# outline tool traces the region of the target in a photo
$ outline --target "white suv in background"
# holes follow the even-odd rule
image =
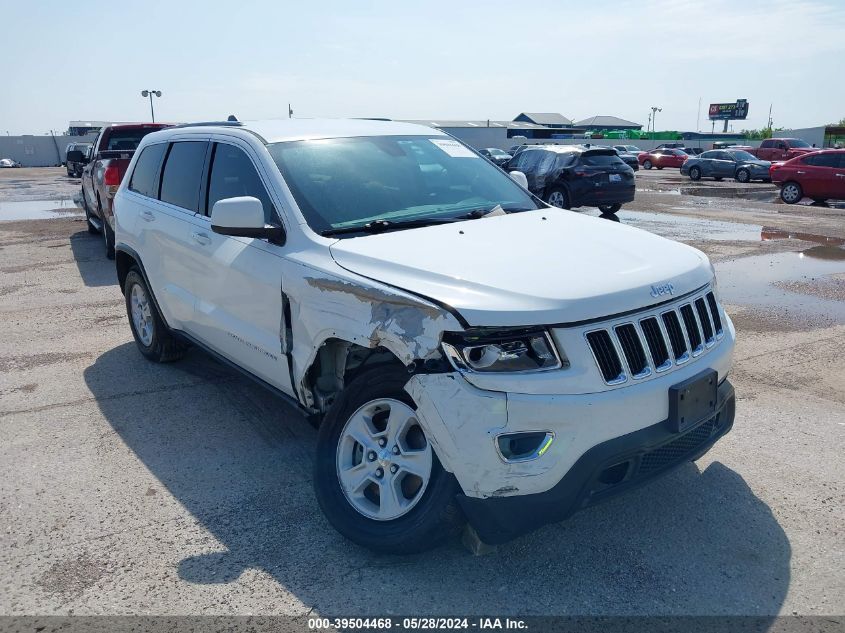
[[[732,427],[736,397],[727,377],[734,345],[734,328],[719,303],[712,265],[700,251],[641,230],[546,206],[511,178],[474,151],[436,129],[387,121],[353,120],[286,120],[181,125],[150,134],[142,140],[115,198],[117,271],[137,345],[153,361],[175,361],[192,344],[234,366],[298,406],[320,426],[315,465],[316,499],[332,524],[346,537],[373,550],[412,553],[437,544],[468,521],[483,542],[498,543],[639,484],[703,454]]]

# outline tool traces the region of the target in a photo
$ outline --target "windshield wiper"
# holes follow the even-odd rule
[[[392,221],[393,220],[379,219],[373,220],[363,225],[350,226],[346,227],[332,228],[321,231],[321,235],[326,236],[354,233],[378,233],[390,230],[398,229],[424,227],[426,226],[451,223],[460,221],[460,218],[446,217],[448,218],[422,218],[410,220]]]

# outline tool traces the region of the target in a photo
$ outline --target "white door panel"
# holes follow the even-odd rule
[[[288,364],[281,348],[282,306],[281,296],[282,278],[282,259],[272,251],[275,247],[259,240],[224,236],[212,232],[207,218],[196,217],[192,230],[200,239],[191,239],[191,268],[196,271],[195,282],[196,306],[191,335],[238,365],[287,393],[292,393]]]
[[[144,267],[154,295],[168,325],[175,329],[187,329],[194,316],[195,292],[192,272],[189,267],[191,222],[193,214],[158,201],[133,195],[136,200],[143,200],[138,206],[137,233],[143,252],[150,254],[144,258]]]

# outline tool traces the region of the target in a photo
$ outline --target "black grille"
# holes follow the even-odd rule
[[[690,345],[692,350],[695,350],[701,346],[702,342],[701,334],[696,321],[691,305],[688,304],[681,307],[680,309],[689,340]]]
[[[706,294],[707,300],[713,320],[714,326],[717,334],[722,333],[722,325],[716,300],[713,291]]]
[[[648,367],[647,359],[638,335],[635,328],[632,324],[625,324],[620,326],[616,327],[616,333],[632,375],[636,376],[642,374]]]
[[[714,337],[713,330],[706,305],[703,298],[699,298],[695,300],[695,305],[704,334],[705,341],[711,341]]]
[[[700,447],[711,437],[718,427],[719,416],[715,416],[684,435],[642,456],[637,473],[643,475],[657,471],[671,464],[676,463]]]
[[[622,369],[621,362],[608,332],[604,330],[598,331],[587,333],[587,340],[592,350],[605,381],[610,382],[619,378],[622,373]]]
[[[669,359],[669,354],[666,343],[657,320],[654,316],[641,321],[641,325],[655,368],[662,367]]]
[[[662,315],[663,320],[668,334],[675,360],[678,361],[687,351],[687,347],[677,314],[673,311]]]

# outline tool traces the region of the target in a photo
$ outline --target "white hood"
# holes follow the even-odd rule
[[[623,224],[552,208],[340,240],[330,247],[337,264],[355,273],[430,298],[456,309],[471,326],[509,326],[574,323],[646,307],[697,289],[712,280],[708,258],[696,249]],[[654,296],[652,287],[671,283],[674,292]]]

